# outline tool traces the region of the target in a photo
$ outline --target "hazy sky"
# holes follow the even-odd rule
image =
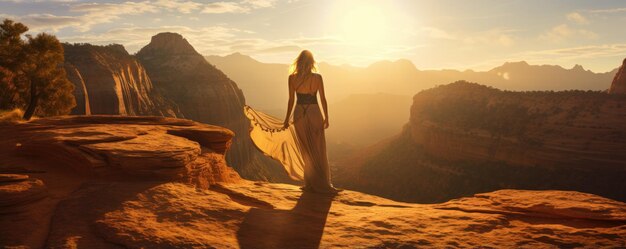
[[[578,63],[593,71],[604,72],[619,66],[626,55],[626,1],[530,0],[435,0],[431,1],[403,0],[392,1],[356,0],[263,0],[213,1],[181,0],[177,1],[151,0],[130,2],[114,1],[84,1],[60,0],[54,1],[0,0],[0,17],[16,19],[28,25],[32,32],[48,31],[57,35],[62,41],[101,44],[120,43],[133,53],[149,42],[151,36],[159,32],[168,31],[182,33],[201,54],[225,55],[238,51],[265,62],[289,63],[303,47],[312,50],[319,60],[335,64],[367,65],[378,60],[411,59],[418,68],[488,69],[508,61],[525,60],[532,64],[558,64],[568,68]]]

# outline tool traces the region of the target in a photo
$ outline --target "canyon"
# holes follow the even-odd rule
[[[447,247],[541,248],[572,247],[626,247],[626,204],[594,195],[572,191],[538,191],[505,189],[435,204],[415,204],[394,201],[354,191],[346,190],[335,196],[301,192],[297,186],[242,179],[226,162],[225,157],[232,144],[234,132],[221,127],[176,118],[99,115],[95,116],[68,116],[36,119],[29,122],[0,122],[0,246],[23,248],[308,248],[359,247],[390,248]]]
[[[246,178],[288,182],[288,178],[278,163],[257,151],[249,137],[249,122],[243,113],[245,98],[237,85],[219,70],[207,62],[181,35],[173,33],[162,33],[154,36],[149,44],[135,55],[131,55],[120,45],[97,46],[88,44],[65,44],[65,68],[69,79],[75,86],[74,94],[78,103],[71,114],[87,115],[159,116],[185,118],[209,124],[220,125],[232,130],[236,134],[228,158],[229,164]]]
[[[340,186],[403,201],[437,202],[505,188],[573,190],[597,194],[622,201],[626,200],[624,176],[626,176],[626,156],[623,152],[626,145],[626,98],[622,95],[596,91],[518,92],[504,91],[474,83],[457,82],[420,92],[414,96],[410,120],[400,134],[353,155],[337,166],[336,182]]]

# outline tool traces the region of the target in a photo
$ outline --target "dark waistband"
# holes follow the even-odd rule
[[[297,104],[317,104],[317,98],[315,94],[310,94],[296,93],[297,95]]]

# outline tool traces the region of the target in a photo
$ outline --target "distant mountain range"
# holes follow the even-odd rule
[[[395,61],[381,61],[374,63],[367,67],[357,67],[344,65],[338,66],[325,63],[320,63],[319,67],[326,84],[327,94],[331,103],[336,102],[352,94],[381,93],[412,95],[422,90],[460,80],[475,82],[505,90],[525,91],[544,90],[607,90],[617,69],[603,73],[595,73],[578,65],[570,69],[566,69],[560,66],[550,65],[530,65],[524,61],[518,62],[509,62],[488,71],[479,72],[470,70],[461,71],[455,70],[418,70],[411,61],[404,59]],[[287,101],[287,80],[288,64],[266,63],[260,62],[249,56],[238,53],[225,56],[205,56],[207,60],[221,70],[239,85],[245,95],[248,104],[262,110],[284,109]]]

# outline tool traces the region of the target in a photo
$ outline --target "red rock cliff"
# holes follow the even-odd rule
[[[233,167],[244,177],[252,179],[289,180],[283,168],[275,161],[265,156],[255,148],[249,136],[249,122],[242,112],[246,101],[242,92],[232,80],[214,66],[208,63],[180,34],[172,33],[161,33],[152,37],[151,42],[139,51],[136,56],[146,69],[151,78],[155,88],[165,97],[178,105],[182,114],[187,118],[200,122],[223,126],[234,131],[236,135],[233,142],[233,146],[227,157],[229,164]]]
[[[557,92],[510,92],[466,82],[458,82],[423,91],[415,95],[409,123],[398,137],[370,151],[360,154],[355,166],[349,168],[337,176],[339,182],[348,187],[397,199],[427,202],[442,201],[456,197],[503,188],[546,189],[562,189],[584,191],[626,201],[626,184],[623,180],[626,175],[626,118],[626,97],[598,92],[573,91]]]
[[[175,105],[169,103],[154,89],[150,78],[141,64],[120,45],[98,46],[87,44],[79,44],[71,45],[67,44],[64,46],[65,52],[65,68],[68,75],[68,79],[74,83],[77,102],[77,107],[73,110],[72,114],[108,114],[131,115],[153,115],[175,117],[182,117]]]
[[[571,168],[587,168],[591,166],[603,168],[623,168],[626,164],[626,154],[622,153],[626,145],[626,119],[623,118],[626,113],[626,98],[614,97],[604,93],[579,91],[561,92],[505,92],[475,84],[460,82],[421,92],[416,95],[411,110],[410,133],[415,143],[422,145],[432,154],[454,160],[479,160],[504,161],[512,164],[528,166],[542,165],[546,167],[560,166]]]
[[[611,86],[609,90],[609,93],[614,94],[626,94],[626,59],[624,59],[623,64],[619,69],[614,78]]]

